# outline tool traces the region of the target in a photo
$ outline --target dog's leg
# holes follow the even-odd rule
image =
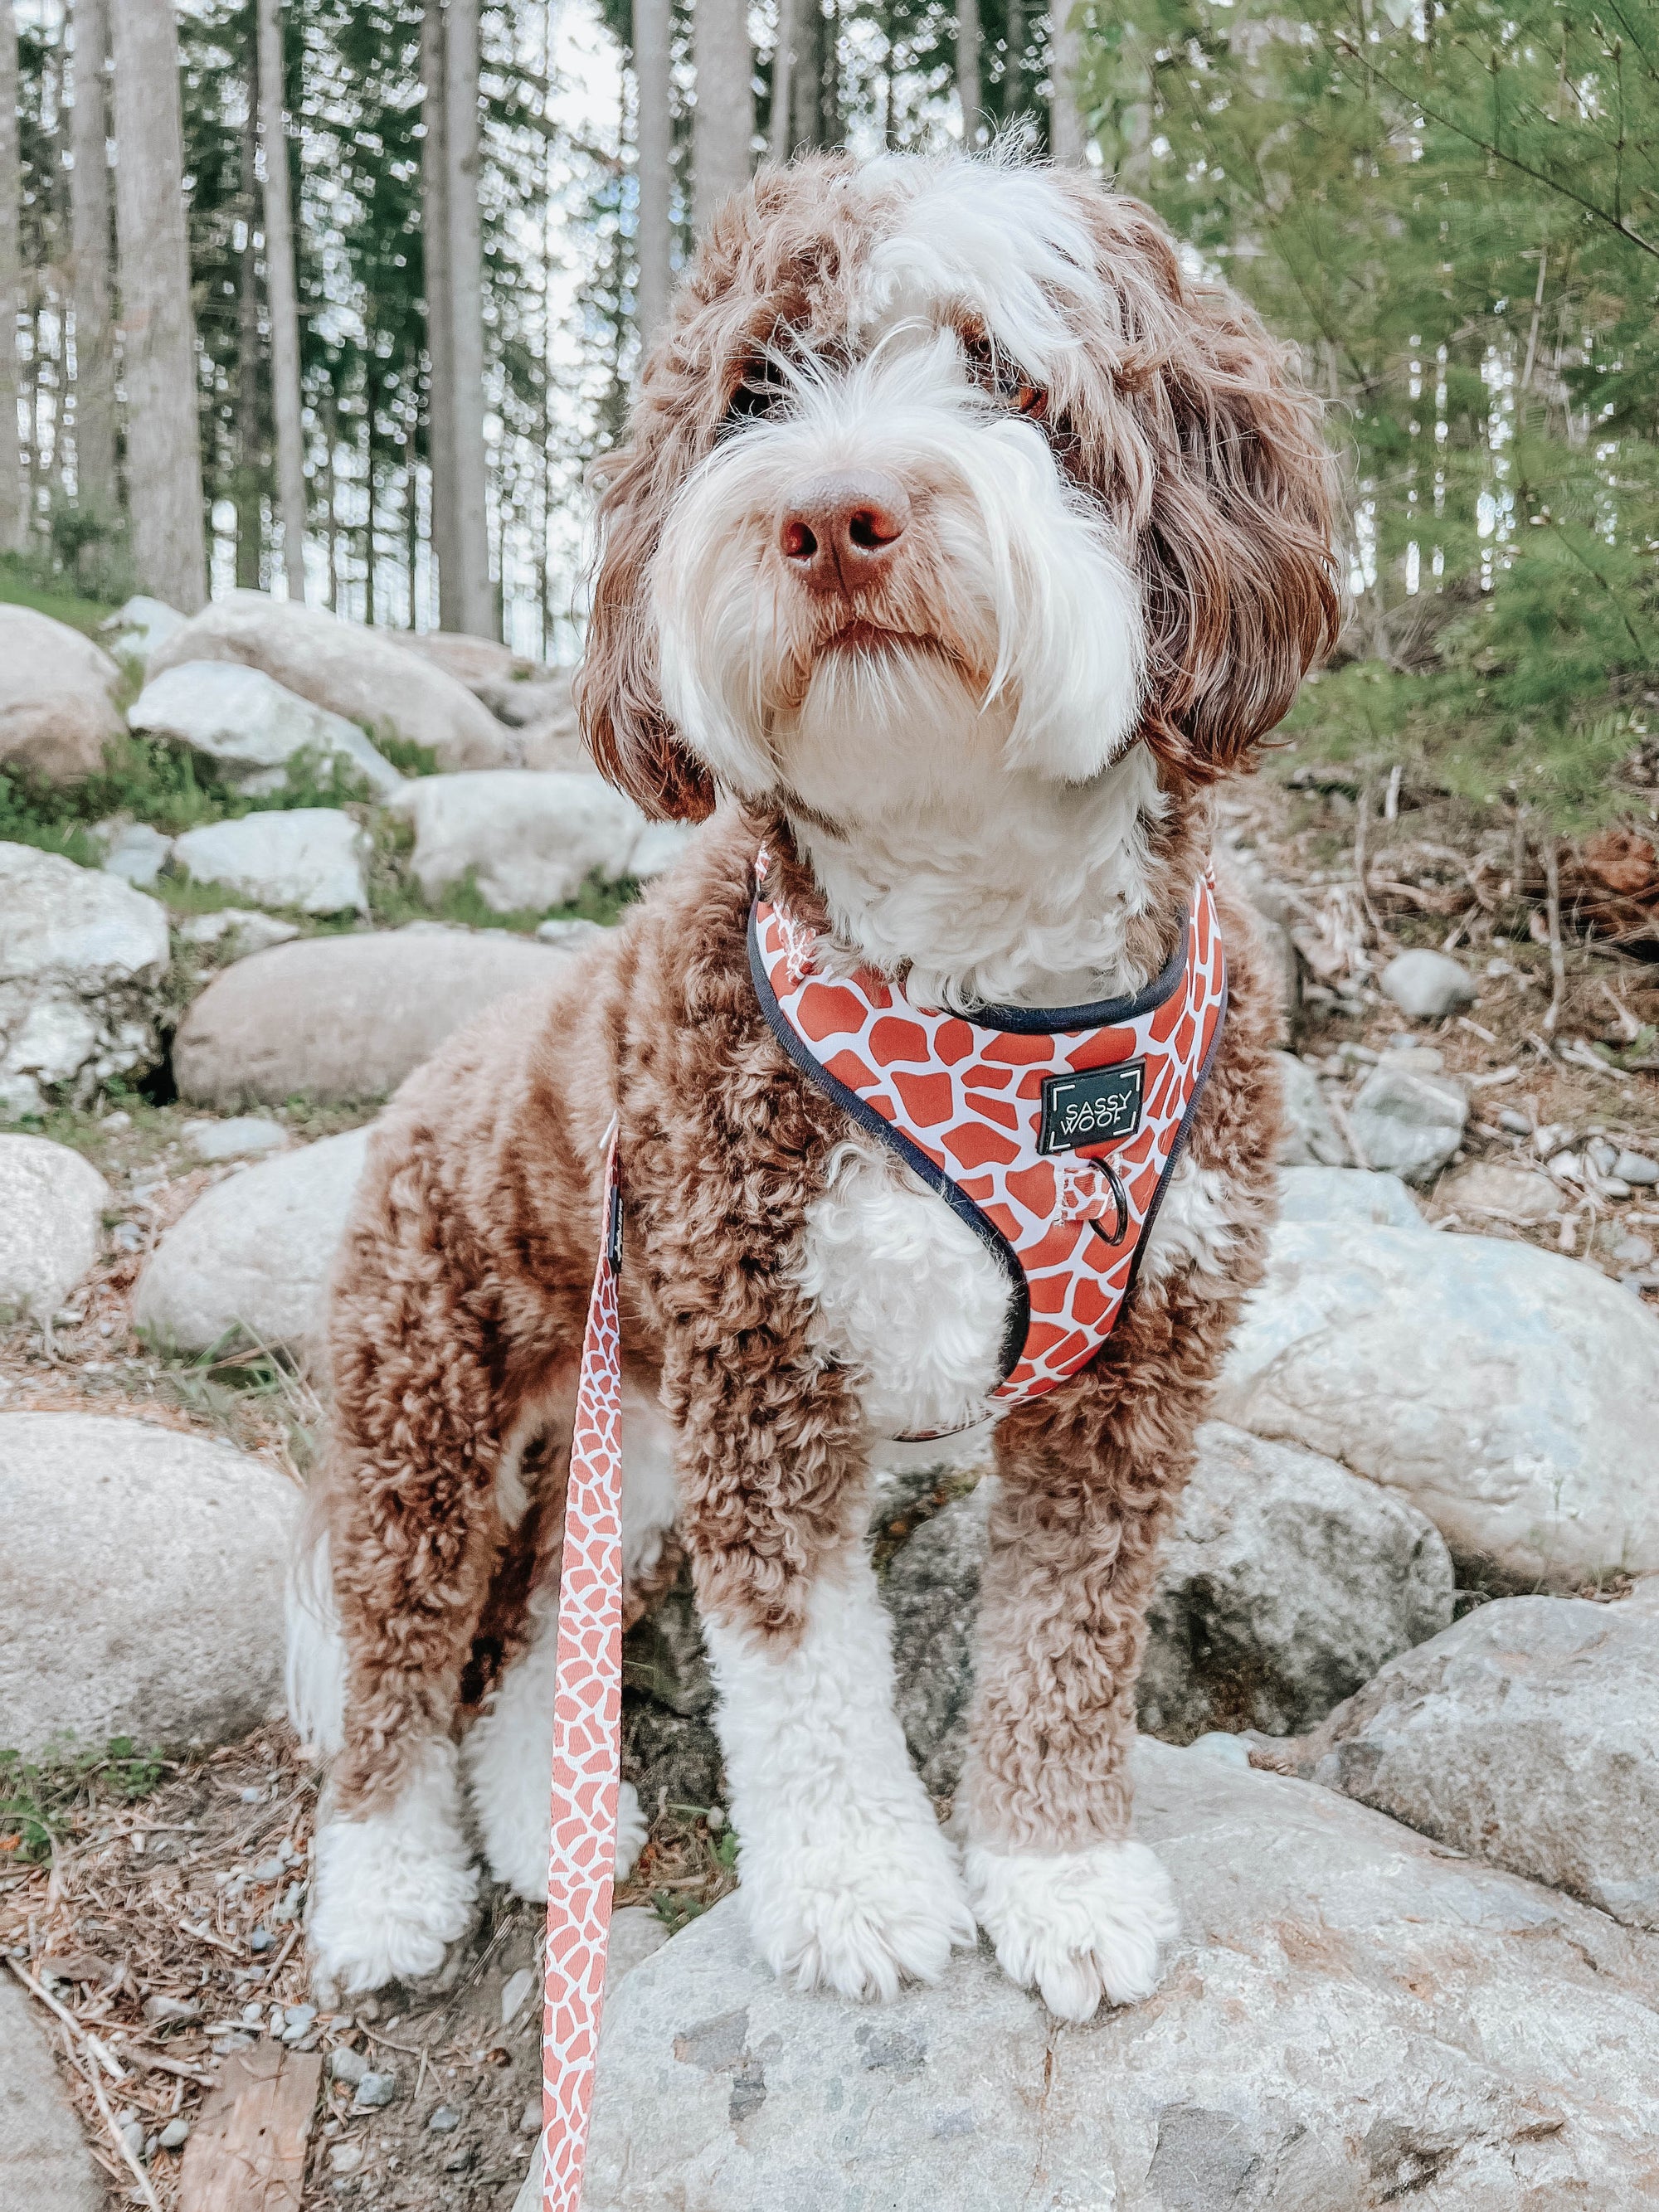
[[[1167,1468],[1132,1464],[1126,1449],[1091,1434],[1087,1420],[1048,1429],[1042,1413],[1012,1417],[999,1438],[1000,1481],[990,1518],[990,1555],[982,1586],[975,1711],[957,1819],[973,1907],[1011,1978],[1037,1990],[1057,2017],[1086,2021],[1103,2000],[1121,2004],[1148,1996],[1157,1981],[1159,1944],[1174,1937],[1178,1923],[1168,1878],[1150,1848],[1128,1838],[1132,1787],[1126,1759],[1134,1735],[1134,1685],[1166,1504],[1184,1479],[1187,1461],[1178,1443]],[[1150,1444],[1159,1425],[1148,1420],[1141,1443]]]

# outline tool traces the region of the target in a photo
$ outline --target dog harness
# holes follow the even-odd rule
[[[763,1011],[790,1059],[859,1124],[890,1148],[969,1225],[1004,1270],[1012,1293],[1000,1380],[990,1395],[1003,1406],[1037,1398],[1088,1364],[1111,1334],[1133,1285],[1149,1234],[1209,1072],[1224,1019],[1227,973],[1209,873],[1200,877],[1177,947],[1162,974],[1136,995],[1054,1010],[988,1006],[973,1018],[913,1005],[901,988],[866,969],[842,979],[817,972],[816,935],[767,893],[768,856],[762,851],[748,933],[751,974]]]

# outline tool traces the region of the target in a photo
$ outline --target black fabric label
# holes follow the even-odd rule
[[[1133,1137],[1141,1124],[1146,1062],[1141,1059],[1124,1064],[1073,1075],[1048,1077],[1043,1083],[1039,1152],[1048,1154]]]

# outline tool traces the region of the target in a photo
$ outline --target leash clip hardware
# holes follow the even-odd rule
[[[608,1193],[605,1249],[606,1261],[613,1270],[619,1267],[622,1261],[623,1243],[623,1216],[620,1179],[613,1182]]]
[[[1127,1195],[1118,1175],[1110,1164],[1103,1159],[1091,1163],[1106,1178],[1115,1211],[1115,1228],[1111,1233],[1108,1233],[1098,1219],[1091,1220],[1090,1229],[1109,1247],[1115,1249],[1122,1244],[1130,1225],[1130,1213]]]

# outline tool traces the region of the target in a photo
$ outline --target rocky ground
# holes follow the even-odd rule
[[[1084,2031],[1058,2030],[983,1959],[883,2014],[787,1996],[756,1970],[741,1931],[702,1644],[683,1587],[629,1638],[624,1756],[653,1826],[618,1926],[589,2203],[620,2209],[1115,2203],[1136,2207],[1644,2204],[1659,2198],[1659,964],[1572,935],[1510,826],[1412,790],[1360,788],[1285,757],[1225,802],[1223,830],[1286,973],[1285,1211],[1167,1552],[1141,1691],[1141,1826],[1175,1872],[1186,1927],[1157,1998]],[[527,2169],[538,2075],[534,1911],[494,1893],[446,1986],[313,2010],[301,1939],[316,1781],[275,1712],[280,1675],[279,1569],[325,1415],[316,1385],[323,1284],[379,1100],[481,1002],[555,972],[586,928],[673,851],[579,764],[563,680],[471,639],[399,643],[241,594],[193,622],[139,608],[121,666],[1,618],[0,751],[52,851],[0,838],[0,2163],[32,2211],[194,2202],[236,2069],[272,2068],[298,2110],[291,2203],[507,2209]],[[884,1476],[872,1533],[895,1624],[906,1733],[942,1808],[959,1771],[988,1490],[972,1470]],[[131,732],[200,775],[212,820],[89,818],[96,763]]]

